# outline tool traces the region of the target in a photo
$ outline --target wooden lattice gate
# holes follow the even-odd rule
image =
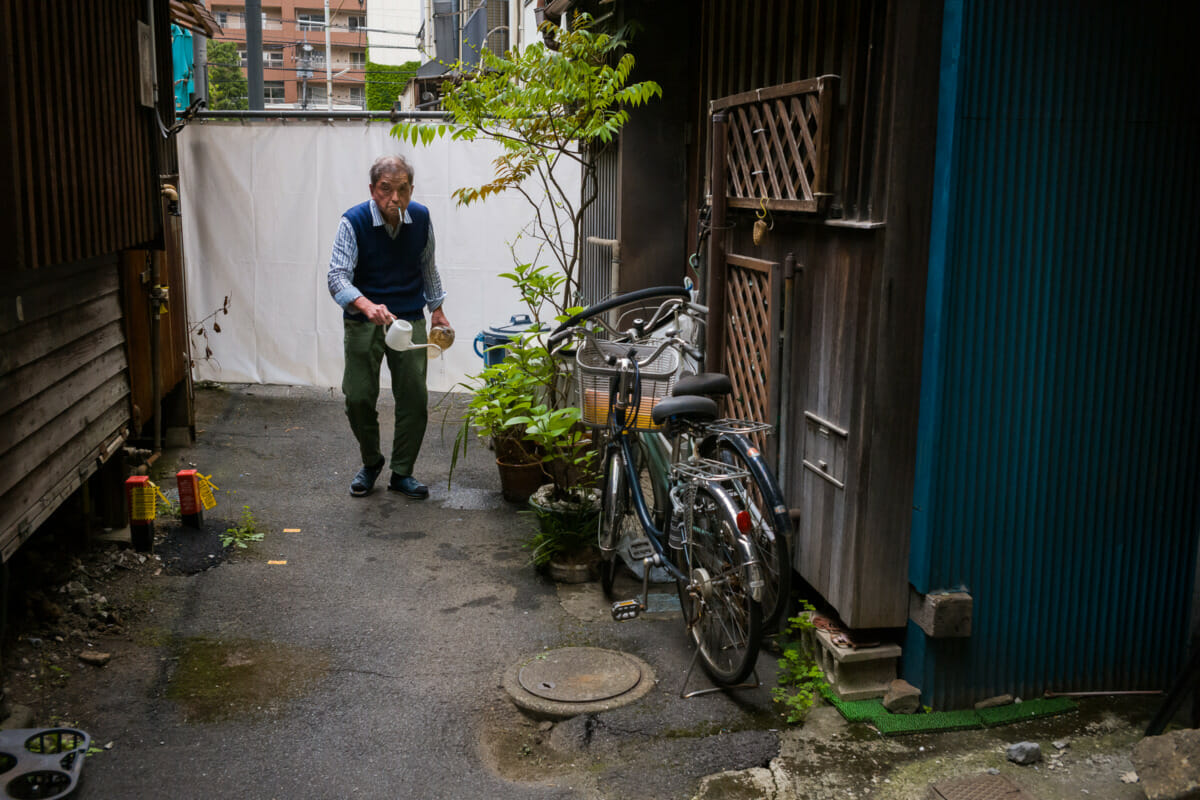
[[[779,411],[779,375],[781,271],[779,263],[729,253],[726,257],[725,347],[723,371],[730,376],[734,389],[731,405],[725,412],[737,418],[776,422]],[[767,442],[759,441],[760,448],[766,446]]]

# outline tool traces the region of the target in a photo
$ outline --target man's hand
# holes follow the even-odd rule
[[[431,312],[431,326],[435,327],[442,326],[440,327],[452,328],[441,306]]]
[[[387,308],[385,305],[373,303],[364,296],[360,296],[354,300],[352,304],[358,311],[366,316],[369,321],[379,325],[390,325],[396,318]]]

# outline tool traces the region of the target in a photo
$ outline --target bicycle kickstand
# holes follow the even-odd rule
[[[680,690],[680,699],[690,699],[694,697],[730,690],[755,689],[761,687],[761,682],[757,674],[757,668],[752,669],[753,683],[746,682],[727,686],[715,686],[686,692],[687,685],[700,654],[699,646],[695,650]]]

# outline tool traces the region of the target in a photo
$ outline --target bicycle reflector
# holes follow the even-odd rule
[[[744,534],[750,531],[751,527],[751,516],[747,510],[740,510],[736,516],[736,522],[739,532]]]

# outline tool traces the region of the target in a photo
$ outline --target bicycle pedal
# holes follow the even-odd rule
[[[612,606],[611,614],[614,621],[627,621],[637,618],[643,610],[641,603],[637,600],[616,601]]]
[[[635,560],[640,561],[646,558],[654,557],[655,551],[653,546],[647,538],[639,538],[629,542],[628,548],[630,556]]]

